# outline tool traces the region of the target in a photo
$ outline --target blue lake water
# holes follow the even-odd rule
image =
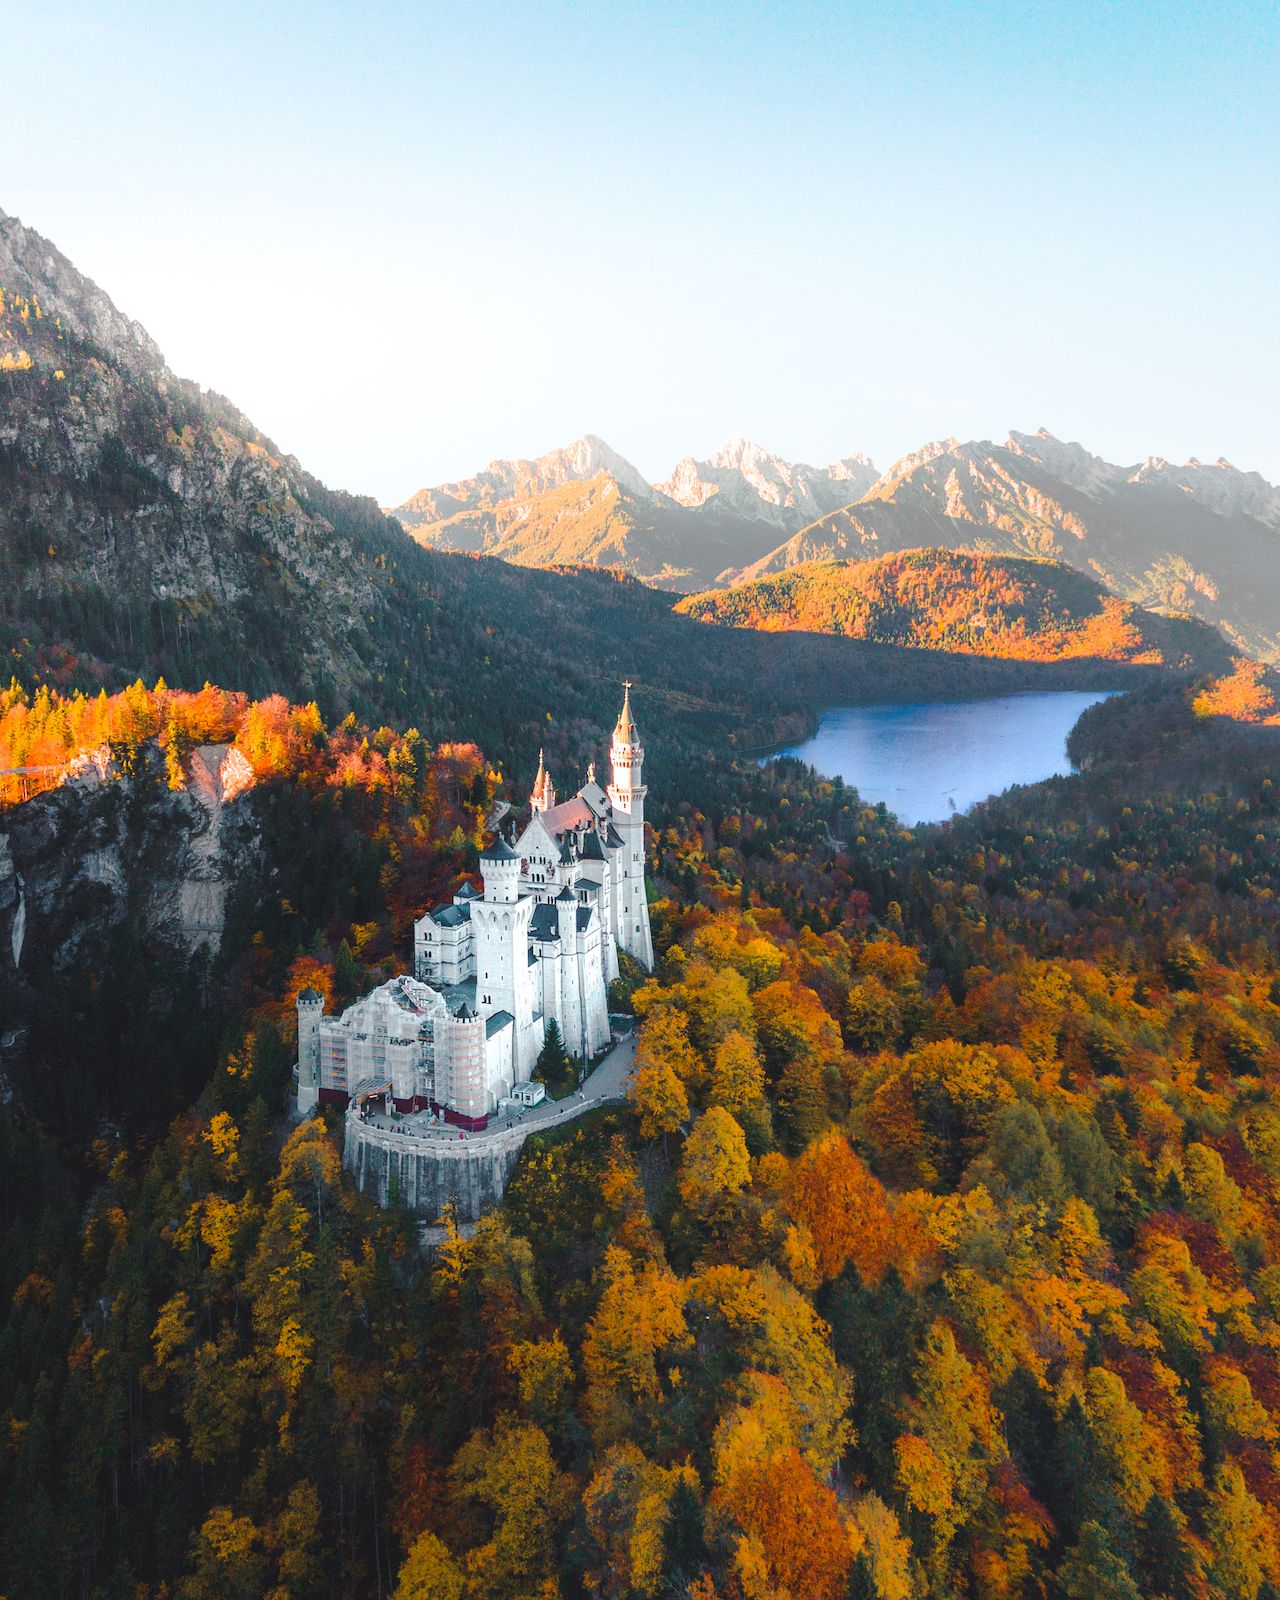
[[[1108,697],[1108,692],[1055,691],[1026,693],[969,701],[879,705],[837,708],[824,712],[812,739],[778,753],[798,757],[828,777],[840,776],[871,804],[882,801],[905,825],[942,820],[1016,784],[1034,783],[1073,770],[1065,748],[1068,734],[1086,708]]]

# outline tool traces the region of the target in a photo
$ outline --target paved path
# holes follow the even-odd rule
[[[546,1099],[538,1106],[517,1114],[492,1116],[486,1130],[466,1133],[466,1143],[476,1145],[516,1127],[531,1132],[570,1121],[599,1105],[623,1101],[634,1067],[636,1040],[633,1032],[619,1041],[588,1078],[582,1089],[561,1100]],[[377,1111],[366,1119],[373,1126],[398,1132],[407,1141],[460,1142],[458,1128],[434,1122],[428,1113],[421,1112],[395,1117]]]

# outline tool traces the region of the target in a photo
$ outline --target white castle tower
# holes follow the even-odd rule
[[[542,1025],[535,1021],[535,980],[529,957],[529,933],[535,900],[520,894],[520,859],[499,836],[481,855],[480,862],[484,886],[483,897],[471,904],[471,922],[474,929],[476,1008],[480,1016],[487,1019],[497,1013],[506,1012],[514,1021],[514,1082],[527,1079],[541,1047]]]
[[[612,781],[607,791],[612,807],[612,824],[624,846],[618,858],[615,909],[618,944],[650,971],[653,966],[653,951],[645,882],[644,802],[647,792],[642,776],[644,751],[629,706],[630,681],[624,684],[624,703],[613,737],[611,749]]]
[[[540,748],[538,769],[530,797],[531,812],[543,812],[554,809],[556,802],[556,794],[549,772],[545,769],[544,752]]]
[[[318,1103],[320,1083],[320,1047],[319,1026],[324,1010],[324,998],[315,988],[307,987],[296,996],[298,1040],[298,1090],[297,1103],[299,1112],[305,1115],[314,1110]]]

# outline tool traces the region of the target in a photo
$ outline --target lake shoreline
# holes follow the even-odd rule
[[[790,758],[802,761],[826,778],[838,779],[856,789],[866,804],[883,805],[909,828],[943,822],[1008,789],[1075,772],[1067,750],[1068,735],[1088,708],[1125,691],[1119,688],[1090,690],[1015,690],[1000,695],[828,706],[818,711],[816,727],[807,739],[757,758],[762,761]]]

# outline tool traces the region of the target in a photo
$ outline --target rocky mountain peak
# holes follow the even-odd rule
[[[1086,451],[1079,443],[1062,441],[1044,428],[1039,428],[1033,436],[1010,430],[1005,448],[1015,455],[1040,465],[1057,480],[1093,497],[1106,493],[1124,478],[1123,470]]]
[[[603,473],[614,479],[619,486],[642,499],[651,500],[655,498],[655,490],[634,465],[594,434],[587,434],[561,449],[549,452],[537,458],[532,465],[547,487],[555,487],[570,481],[588,481]]]
[[[856,500],[875,480],[875,467],[863,456],[854,453],[825,468],[790,462],[736,433],[705,461],[689,456],[679,462],[668,479],[657,486],[661,493],[687,507],[701,507],[713,502],[716,509],[794,529],[798,524]]]
[[[739,433],[728,437],[718,451],[708,458],[708,465],[729,469],[735,468],[742,469],[768,462],[781,462],[779,458]]]
[[[893,463],[885,473],[881,475],[872,487],[872,492],[878,492],[943,456],[956,453],[961,449],[959,441],[952,436],[944,440],[931,441],[916,451],[905,456]]]
[[[121,312],[107,294],[81,273],[49,240],[0,210],[0,289],[8,296],[19,295],[36,301],[42,316],[59,318],[69,332],[92,344],[117,363],[131,371],[159,375],[165,372],[163,355],[142,326]]]
[[[1211,465],[1193,457],[1180,467],[1161,457],[1150,457],[1126,475],[1128,481],[1183,493],[1219,515],[1246,515],[1280,531],[1280,487],[1271,484],[1256,472],[1244,472],[1221,456]]]

